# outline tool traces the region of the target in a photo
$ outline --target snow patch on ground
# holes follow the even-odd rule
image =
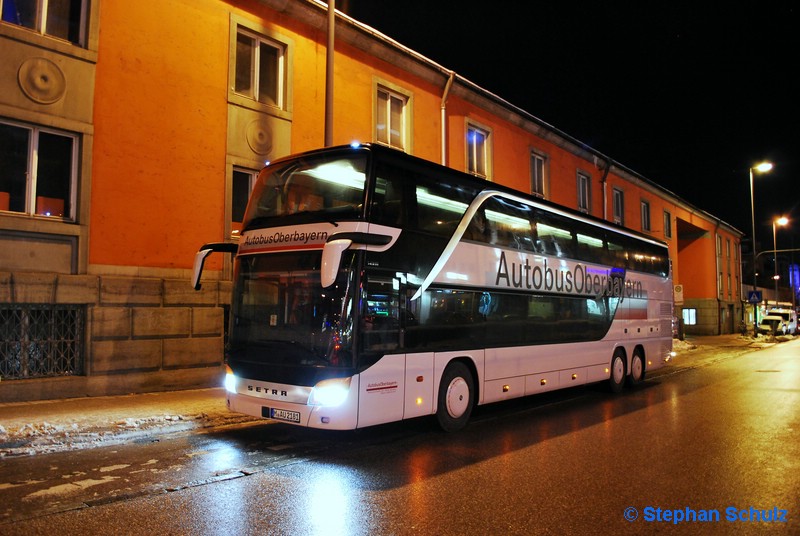
[[[673,339],[673,352],[679,353],[683,353],[688,351],[697,349],[697,346],[685,340]]]
[[[65,422],[27,422],[21,425],[0,425],[0,459],[6,456],[22,456],[74,450],[119,444],[140,440],[144,441],[148,440],[157,441],[157,435],[184,432],[199,429],[216,427],[234,424],[252,419],[246,416],[226,412],[213,415],[203,413],[196,415],[174,415],[170,414],[141,417],[102,422],[68,422],[69,417],[65,417]]]

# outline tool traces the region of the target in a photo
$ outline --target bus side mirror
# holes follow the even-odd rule
[[[323,247],[320,271],[321,285],[324,288],[328,288],[335,282],[340,265],[342,253],[354,244],[360,247],[373,248],[373,251],[383,251],[388,248],[396,237],[381,234],[357,232],[344,232],[337,233],[330,237]]]
[[[235,254],[238,250],[238,245],[234,243],[210,243],[202,246],[195,256],[193,267],[192,278],[191,284],[194,290],[200,290],[201,286],[200,279],[206,258],[213,252],[226,252]]]
[[[325,243],[323,247],[321,265],[320,269],[321,285],[324,288],[328,288],[335,282],[340,265],[342,253],[353,244],[351,239],[341,238],[343,239],[335,239]]]

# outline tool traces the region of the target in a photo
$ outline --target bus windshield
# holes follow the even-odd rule
[[[352,219],[359,219],[362,215],[366,181],[365,172],[367,158],[365,153],[323,153],[268,166],[261,172],[255,185],[245,215],[243,223],[245,229],[274,225],[277,219],[287,219],[295,223]]]
[[[238,360],[252,363],[318,367],[352,367],[353,285],[355,254],[345,255],[336,283],[329,288],[323,289],[320,284],[319,267],[321,254],[318,250],[297,252],[247,256],[239,259],[235,273],[230,340],[230,354]]]

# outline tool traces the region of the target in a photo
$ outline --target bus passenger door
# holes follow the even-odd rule
[[[434,414],[434,391],[435,387],[434,370],[435,354],[431,352],[412,352],[416,348],[423,345],[420,339],[420,300],[412,300],[417,288],[407,285],[406,276],[400,275],[400,323],[401,327],[400,338],[401,347],[408,351],[405,355],[405,389],[403,418],[408,419],[421,416]]]
[[[403,416],[405,387],[405,356],[402,352],[401,344],[400,281],[394,273],[375,270],[368,271],[362,283],[364,292],[359,315],[359,332],[358,337],[359,359],[364,369],[360,375],[359,409],[358,426],[361,427],[401,420]]]

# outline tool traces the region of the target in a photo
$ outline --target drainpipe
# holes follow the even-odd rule
[[[447,123],[446,104],[447,98],[455,76],[455,72],[451,70],[443,92],[440,105],[441,115],[441,164],[445,166],[447,165]]]
[[[608,211],[607,178],[610,172],[610,169],[613,163],[613,161],[609,159],[604,159],[605,165],[603,175],[600,180],[602,187],[603,211],[603,220],[608,222]]]
[[[333,144],[333,114],[334,62],[334,39],[335,17],[335,0],[328,0],[328,29],[326,59],[326,77],[325,100],[325,116],[324,139],[324,144],[327,148]]]
[[[715,290],[718,307],[717,306],[718,316],[718,326],[717,335],[721,335],[723,326],[722,319],[722,315],[718,312],[722,311],[722,300],[720,297],[720,288],[722,284],[722,280],[718,279],[722,266],[722,245],[720,241],[720,250],[718,255],[717,252],[717,242],[718,232],[721,225],[721,220],[717,218],[715,227],[713,240],[714,246],[716,270],[714,276],[716,281]]]

